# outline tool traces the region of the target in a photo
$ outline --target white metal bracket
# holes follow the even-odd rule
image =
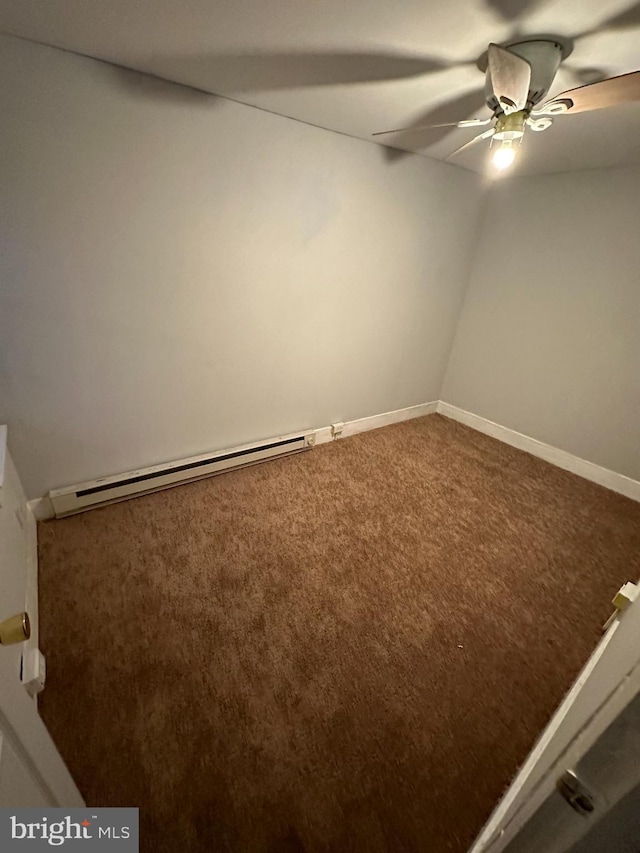
[[[527,126],[532,130],[538,132],[544,131],[550,127],[553,123],[553,119],[549,117],[539,117],[534,118],[531,115],[527,117],[526,122]]]
[[[35,696],[44,689],[46,677],[46,661],[44,656],[38,648],[31,648],[24,653],[22,659],[22,670],[21,679],[23,685],[31,696]]]
[[[615,609],[609,618],[605,623],[602,631],[606,631],[618,615],[623,612],[637,599],[640,594],[640,585],[630,582],[626,582],[619,590],[613,598],[612,603]]]

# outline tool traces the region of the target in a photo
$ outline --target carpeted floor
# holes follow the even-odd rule
[[[47,656],[48,679],[40,710],[90,806],[139,805],[143,851],[162,853],[228,851],[419,851],[464,853],[596,642],[613,594],[623,581],[640,577],[640,505],[434,414],[327,445],[302,454],[40,526],[41,645]]]

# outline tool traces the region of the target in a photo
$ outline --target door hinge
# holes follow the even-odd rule
[[[640,588],[637,584],[630,582],[626,582],[619,590],[614,597],[612,601],[615,610],[603,625],[603,631],[607,630],[618,615],[627,609],[638,597],[640,593]]]

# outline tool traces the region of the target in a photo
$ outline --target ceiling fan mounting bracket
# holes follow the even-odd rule
[[[520,35],[509,40],[500,43],[505,49],[510,50],[517,45],[525,45],[532,42],[543,42],[550,43],[559,47],[561,55],[560,60],[564,61],[572,54],[574,47],[573,39],[568,37],[545,33],[545,34]],[[488,52],[486,49],[480,56],[475,64],[482,73],[486,72],[488,65]]]
[[[502,45],[506,48],[510,49],[517,45],[523,45],[534,42],[541,42],[552,43],[560,49],[561,57],[561,61],[565,60],[572,54],[574,47],[574,43],[571,38],[554,34],[533,34],[525,36],[517,36]]]
[[[568,112],[573,105],[573,100],[569,98],[564,98],[562,99],[554,100],[547,105],[544,105],[540,110],[540,114],[549,115],[560,115]],[[534,109],[531,113],[535,116],[539,113]]]

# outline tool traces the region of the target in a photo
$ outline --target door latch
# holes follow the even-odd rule
[[[557,781],[557,789],[565,801],[579,814],[586,817],[594,811],[595,807],[595,803],[593,794],[577,776],[573,770],[566,770]]]

